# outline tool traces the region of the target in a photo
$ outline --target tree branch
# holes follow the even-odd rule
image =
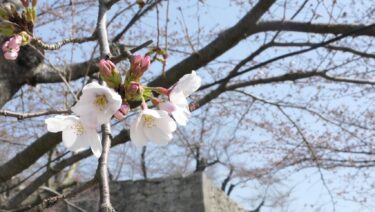
[[[375,28],[371,27],[361,31],[357,31],[356,30],[366,27],[366,25],[361,25],[339,24],[313,24],[309,22],[302,22],[280,21],[267,21],[258,23],[255,27],[255,31],[259,32],[272,31],[287,31],[302,32],[309,33],[328,34],[332,34],[336,35],[340,34],[344,34],[351,31],[355,31],[351,36],[375,36]]]
[[[260,0],[238,23],[226,30],[219,34],[220,35],[206,46],[174,66],[167,71],[165,76],[160,76],[150,83],[150,86],[160,86],[167,87],[178,81],[179,78],[193,70],[196,70],[213,60],[221,55],[229,49],[233,47],[237,44],[243,39],[251,35],[255,32],[253,27],[258,21],[265,12],[274,4],[276,0]]]
[[[33,182],[28,185],[10,200],[7,207],[10,209],[17,207],[28,197],[34,192],[50,178],[61,171],[65,168],[75,163],[92,155],[92,151],[90,149],[83,151],[61,161],[57,163],[48,170],[36,178]],[[112,142],[111,147],[117,146],[117,145],[128,142],[130,138],[129,134],[127,130],[122,130],[118,135],[114,137]],[[57,140],[59,139],[54,139]]]
[[[301,54],[320,48],[325,46],[329,44],[340,40],[349,36],[351,36],[355,35],[359,33],[362,33],[375,28],[375,23],[370,25],[369,25],[358,28],[358,27],[351,31],[347,31],[340,35],[323,42],[319,43],[308,48],[303,49],[296,51],[280,55],[265,61],[257,64],[251,67],[235,73],[228,76],[222,79],[216,81],[212,83],[203,86],[199,89],[204,89],[220,83],[225,82],[235,77],[249,72],[279,60],[285,59],[285,58]]]
[[[117,43],[126,32],[144,15],[151,10],[158,4],[162,1],[160,0],[156,0],[156,1],[152,3],[145,8],[140,8],[137,12],[129,22],[120,33],[117,34],[112,40],[113,43]]]
[[[111,146],[111,128],[109,123],[101,125],[102,133],[102,143],[103,147],[101,156],[99,159],[97,170],[99,181],[100,198],[99,207],[99,212],[110,212],[115,211],[112,206],[110,199],[109,179],[108,174],[108,162],[109,150]],[[109,57],[111,56],[110,49],[109,45],[106,24],[106,19],[107,13],[109,9],[111,1],[102,0],[98,0],[99,2],[99,8],[97,26],[98,40],[100,48],[100,54],[102,58]]]
[[[27,168],[34,163],[43,155],[56,146],[61,140],[61,133],[46,133],[35,141],[24,150],[16,155],[15,157],[0,166],[0,184],[8,180],[13,176],[18,174]]]
[[[43,42],[42,40],[35,38],[32,39],[32,43],[46,50],[55,50],[59,49],[63,46],[67,44],[76,43],[82,43],[90,41],[93,41],[97,39],[96,35],[94,33],[94,35],[87,37],[72,38],[68,38],[52,44],[48,44]]]
[[[328,45],[324,48],[331,50],[346,52],[351,53],[357,55],[361,57],[368,58],[374,58],[375,60],[375,54],[368,53],[359,51],[348,47],[338,46],[332,45]],[[274,42],[273,45],[275,47],[296,47],[313,46],[317,45],[317,43],[303,42],[297,43],[293,42],[287,43]]]
[[[17,118],[18,120],[22,120],[27,118],[31,118],[48,115],[57,114],[67,114],[71,112],[68,110],[56,110],[37,112],[21,113],[5,110],[0,110],[0,116],[11,117]]]

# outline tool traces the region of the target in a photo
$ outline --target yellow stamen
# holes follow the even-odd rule
[[[85,133],[85,130],[81,122],[76,122],[70,127],[75,131],[73,132],[77,135],[81,135]]]
[[[154,117],[153,117],[149,115],[143,115],[143,118],[144,126],[148,128],[151,128],[155,126],[155,121]]]
[[[108,103],[108,101],[105,95],[97,95],[95,100],[95,104],[98,106],[101,111],[105,109]]]

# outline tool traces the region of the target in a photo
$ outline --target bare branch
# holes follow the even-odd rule
[[[375,36],[375,31],[374,24],[369,25],[372,27],[368,27],[365,25],[360,25],[338,24],[313,24],[309,22],[301,22],[279,21],[268,21],[266,22],[261,22],[256,25],[255,29],[257,32],[274,31],[284,31],[305,32],[309,33],[328,34],[335,34],[333,35],[345,34],[352,31],[355,32],[350,35],[352,36]],[[358,30],[362,28],[366,28],[363,30]]]
[[[365,58],[375,58],[375,54],[368,53],[359,51],[348,47],[337,46],[333,45],[328,45],[324,47],[330,50],[333,50],[351,53]],[[318,44],[316,43],[305,42],[297,43],[289,42],[287,43],[274,42],[273,45],[273,46],[278,47],[297,47],[310,46],[314,46]]]
[[[68,38],[58,42],[51,44],[44,43],[42,40],[35,38],[33,38],[32,43],[33,44],[42,48],[46,50],[55,50],[59,49],[63,46],[67,44],[80,43],[88,42],[91,41],[95,41],[97,38],[94,33],[94,35],[88,37],[72,38]]]
[[[204,89],[223,82],[227,81],[231,78],[247,73],[251,71],[259,68],[276,61],[284,59],[288,57],[289,57],[301,54],[323,47],[329,44],[340,40],[349,36],[352,36],[357,34],[361,32],[366,32],[371,29],[375,28],[375,24],[371,24],[371,25],[364,26],[359,28],[357,26],[354,30],[350,31],[347,31],[341,35],[335,37],[326,41],[317,44],[308,48],[284,54],[270,59],[260,63],[256,65],[246,69],[230,75],[222,79],[207,85],[201,87],[201,89]]]
[[[32,118],[36,117],[49,115],[56,114],[68,114],[71,112],[68,110],[56,110],[37,112],[21,113],[5,110],[0,110],[0,116],[11,117],[17,118],[19,120],[27,119],[28,118]]]
[[[260,0],[238,23],[226,30],[219,34],[220,35],[206,46],[198,51],[197,53],[193,54],[171,68],[167,71],[165,77],[160,76],[152,82],[151,81],[150,86],[160,86],[167,87],[171,85],[184,75],[205,65],[214,59],[218,57],[229,49],[235,46],[238,42],[254,33],[254,29],[253,28],[263,14],[274,4],[275,0]]]
[[[132,26],[144,15],[151,10],[158,4],[163,0],[155,0],[154,2],[149,5],[145,8],[140,8],[137,12],[129,22],[120,33],[115,36],[112,41],[114,43],[118,43],[121,38],[131,27]]]
[[[13,176],[21,172],[37,161],[40,157],[56,146],[61,140],[61,133],[47,133],[40,137],[36,140],[24,150],[18,154],[10,160],[0,166],[0,183],[4,182],[8,180]]]
[[[58,173],[65,168],[79,161],[92,155],[92,151],[90,149],[83,151],[61,161],[57,163],[48,170],[36,178],[36,179],[17,194],[9,201],[7,206],[9,209],[18,207],[27,197],[33,193],[51,177]],[[129,134],[127,130],[122,130],[117,136],[113,138],[112,147],[116,146],[120,144],[128,142],[130,138]],[[57,134],[59,133],[54,133]],[[54,139],[57,140],[59,139]]]
[[[110,197],[109,183],[108,172],[108,160],[109,152],[111,145],[111,128],[109,123],[101,125],[102,133],[102,143],[103,147],[101,157],[100,156],[97,169],[99,181],[100,194],[99,211],[102,212],[108,212],[115,211],[111,204]],[[100,54],[102,58],[111,56],[108,40],[107,30],[106,25],[106,19],[107,13],[111,5],[108,4],[113,3],[113,1],[99,0],[99,8],[97,26],[98,40],[100,48]]]

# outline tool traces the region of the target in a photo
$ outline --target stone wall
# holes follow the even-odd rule
[[[111,183],[111,200],[114,207],[118,212],[208,212],[246,212],[232,201],[219,189],[215,187],[205,175],[198,173],[184,178],[180,177],[134,181],[120,181]],[[68,205],[73,204],[87,211],[98,211],[98,203],[99,197],[98,188],[95,187],[74,198],[67,201],[61,201],[53,207],[44,211],[69,211],[73,212],[81,210]]]

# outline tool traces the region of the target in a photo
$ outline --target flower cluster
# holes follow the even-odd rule
[[[62,137],[64,145],[71,151],[79,151],[88,147],[90,147],[96,157],[100,157],[102,150],[101,140],[96,130],[98,125],[108,123],[121,105],[122,100],[120,95],[110,88],[100,85],[96,82],[93,82],[83,87],[82,94],[78,102],[72,107],[72,111],[79,116],[72,115],[64,116],[60,115],[44,120],[47,126],[47,130],[54,133],[62,131]]]
[[[3,21],[0,27],[0,34],[9,38],[2,44],[2,48],[5,60],[13,60],[17,59],[20,48],[22,46],[29,44],[31,40],[31,36],[33,29],[34,24],[36,20],[36,6],[37,0],[33,0],[30,7],[28,0],[21,0],[24,7],[22,14],[18,14],[17,10],[11,6],[9,7],[0,7],[0,17]]]
[[[122,82],[121,76],[115,65],[110,60],[102,59],[99,63],[100,76],[106,85],[100,85],[95,82],[88,84],[83,88],[82,95],[77,103],[72,107],[72,111],[77,115],[62,116],[60,115],[46,120],[47,128],[49,132],[57,132],[62,131],[63,142],[66,147],[74,152],[90,146],[95,156],[99,157],[101,152],[101,142],[96,130],[97,126],[101,124],[109,123],[112,117],[120,120],[124,119],[131,110],[140,107],[141,109],[140,113],[130,125],[130,136],[131,140],[136,146],[141,147],[150,142],[158,144],[167,144],[172,138],[177,125],[186,125],[190,114],[189,106],[187,98],[200,87],[201,79],[195,71],[182,77],[175,85],[170,88],[156,87],[146,87],[140,83],[141,78],[150,65],[151,61],[149,56],[136,55],[131,58],[131,65],[126,74],[124,81]],[[156,108],[154,109],[150,108],[149,102]]]
[[[14,60],[18,57],[18,53],[20,49],[20,47],[22,43],[22,37],[19,35],[15,35],[12,37],[7,41],[3,44],[2,49],[4,54],[4,58],[8,60]]]

